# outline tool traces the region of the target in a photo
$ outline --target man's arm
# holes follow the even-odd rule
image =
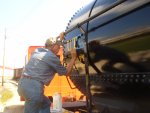
[[[71,55],[72,58],[67,66],[66,70],[67,69],[66,77],[67,75],[68,77],[71,73],[74,65],[77,57],[76,50],[77,49],[73,49],[70,51]],[[63,32],[61,32],[59,36],[61,42],[64,38],[65,34],[64,32]]]
[[[71,52],[72,59],[71,59],[69,64],[67,66],[67,71],[66,76],[69,76],[71,73],[74,65],[77,57],[76,50],[77,49],[72,49]]]
[[[61,32],[59,36],[61,42],[63,40],[65,35],[64,32]]]

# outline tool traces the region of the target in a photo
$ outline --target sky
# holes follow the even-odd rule
[[[27,50],[29,46],[44,45],[46,39],[50,37],[54,37],[58,36],[60,32],[65,31],[65,29],[69,21],[75,12],[86,5],[87,4],[93,0],[0,0],[0,66],[3,66],[3,60],[6,67],[19,68],[24,66],[25,62],[25,56],[27,52]],[[4,51],[5,49],[5,53],[4,55]],[[4,45],[5,42],[5,47]]]

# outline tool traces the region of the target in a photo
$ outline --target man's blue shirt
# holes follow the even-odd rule
[[[32,54],[32,55],[28,63],[25,67],[23,73],[23,75],[32,76],[30,77],[41,82],[45,84],[46,85],[48,85],[53,78],[55,73],[58,73],[60,75],[65,75],[67,72],[66,68],[62,65],[59,58],[53,53],[49,50],[44,48],[37,48]]]

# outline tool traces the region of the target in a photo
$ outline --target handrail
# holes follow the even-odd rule
[[[121,0],[119,1],[118,1],[108,7],[94,15],[83,21],[79,23],[73,27],[69,29],[66,31],[65,30],[65,35],[77,28],[79,28],[79,27],[87,22],[88,22],[100,15],[104,13],[117,6],[126,1],[128,0]],[[59,36],[57,36],[56,39],[59,39]]]

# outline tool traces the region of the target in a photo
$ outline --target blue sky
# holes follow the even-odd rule
[[[0,0],[0,55],[0,65],[2,65],[3,57],[2,59],[3,53],[3,52],[5,32],[6,30],[6,37],[5,44],[6,42],[5,56],[5,60],[6,66],[9,66],[20,67],[24,65],[24,58],[27,51],[28,46],[33,45],[43,45],[46,39],[52,36],[54,37],[59,35],[60,32],[65,31],[67,24],[74,13],[83,6],[93,0]]]

